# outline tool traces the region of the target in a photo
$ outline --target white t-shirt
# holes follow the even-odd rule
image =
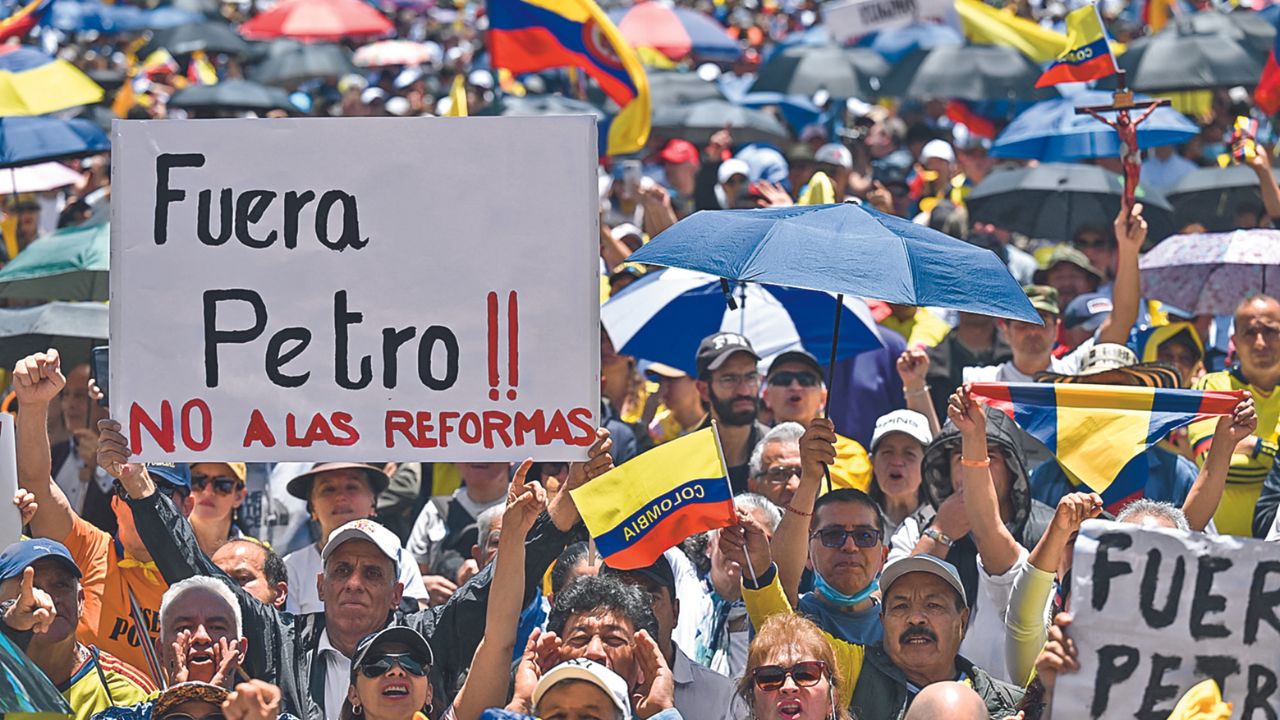
[[[285,610],[296,615],[324,611],[324,605],[318,598],[317,577],[323,570],[319,549],[313,543],[284,557],[288,575],[289,592]],[[398,552],[399,580],[404,586],[403,597],[425,602],[430,598],[417,565],[403,548]]]
[[[1014,366],[1013,361],[1009,360],[1001,364],[981,367],[973,366],[964,368],[962,378],[964,383],[973,382],[1035,382],[1034,376],[1024,374]],[[1062,358],[1050,358],[1049,371],[1069,375],[1078,373],[1081,358],[1095,345],[1095,338],[1089,338]]]

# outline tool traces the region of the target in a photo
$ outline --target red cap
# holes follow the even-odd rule
[[[700,164],[698,150],[692,143],[681,139],[671,139],[658,155],[663,162],[676,164],[685,163]]]

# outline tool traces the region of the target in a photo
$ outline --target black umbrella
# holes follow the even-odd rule
[[[725,99],[716,83],[706,81],[693,72],[660,71],[649,71],[648,78],[652,107],[665,107],[692,103],[706,100]]]
[[[350,74],[362,72],[353,64],[351,52],[339,45],[324,43],[309,44],[288,41],[271,44],[265,56],[250,74],[255,81],[270,85],[286,86],[312,79],[334,79]]]
[[[1236,228],[1235,214],[1246,207],[1263,207],[1257,174],[1247,166],[1235,165],[1222,168],[1218,167],[1198,168],[1188,172],[1167,195],[1174,209],[1174,220],[1177,227],[1182,228],[1191,223],[1201,223],[1209,232],[1225,232]]]
[[[175,56],[186,55],[199,51],[210,53],[221,53],[242,57],[249,56],[251,49],[250,44],[235,32],[225,21],[209,20],[204,22],[184,24],[156,31],[152,39],[142,51],[139,57],[144,57],[159,49],[165,49]]]
[[[1157,93],[1256,85],[1263,66],[1239,40],[1223,34],[1205,34],[1196,32],[1190,21],[1175,21],[1160,33],[1134,40],[1118,59],[1118,64],[1127,74],[1128,85],[1138,92]]]
[[[1275,41],[1276,29],[1271,23],[1259,16],[1257,12],[1244,9],[1238,9],[1228,13],[1211,10],[1205,10],[1174,19],[1170,27],[1194,34],[1219,35],[1242,44],[1256,58],[1261,62],[1265,61]]]
[[[967,197],[966,202],[972,222],[990,222],[1000,228],[1041,239],[1069,241],[1076,229],[1085,224],[1110,227],[1120,208],[1124,180],[1121,176],[1097,166],[1061,163],[1047,163],[1032,167],[992,171]],[[1172,234],[1173,223],[1170,205],[1161,195],[1139,187],[1136,198],[1145,205],[1144,215],[1148,222],[1150,239],[1157,241]]]
[[[218,17],[220,14],[220,5],[219,0],[173,0],[172,5],[175,8],[193,13],[203,14],[210,17]]]
[[[1004,46],[961,45],[941,45],[931,49],[914,51],[895,66],[884,83],[883,95],[899,97],[920,97],[953,98],[975,101],[1010,99],[1041,99],[1057,96],[1052,91],[1035,89],[1034,85],[1042,73],[1041,68],[1016,49]]]
[[[12,368],[22,357],[51,348],[58,349],[63,358],[63,366],[68,367],[89,362],[92,346],[104,344],[108,336],[109,314],[106,303],[84,302],[52,302],[28,308],[14,309],[0,309],[0,365]]]
[[[652,125],[653,132],[656,136],[681,138],[696,144],[706,143],[712,135],[728,126],[731,130],[735,143],[745,144],[756,142],[779,144],[790,142],[790,136],[785,126],[775,117],[767,112],[739,106],[723,100],[706,100],[691,105],[659,108],[654,111]]]
[[[210,85],[193,85],[175,93],[168,104],[171,107],[193,110],[240,110],[267,111],[279,109],[296,113],[300,110],[291,102],[288,93],[280,89],[245,80],[233,79]]]
[[[833,98],[869,98],[879,94],[881,84],[890,71],[888,64],[880,54],[865,48],[846,49],[833,45],[793,46],[775,53],[760,69],[755,82],[749,92],[777,92],[786,95],[799,95],[811,97],[820,90],[824,90]]]
[[[598,118],[603,118],[605,114],[603,110],[589,103],[558,95],[530,95],[525,97],[505,96],[486,108],[477,115],[530,116],[578,115],[594,115]]]

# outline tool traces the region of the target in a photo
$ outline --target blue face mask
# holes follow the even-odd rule
[[[814,574],[814,591],[818,593],[829,602],[835,605],[843,607],[851,607],[863,602],[879,589],[879,573],[868,587],[853,595],[847,595],[834,588],[815,569]]]

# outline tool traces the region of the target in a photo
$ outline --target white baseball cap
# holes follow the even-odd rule
[[[584,658],[580,658],[564,662],[548,670],[540,679],[533,693],[533,701],[535,709],[547,691],[559,683],[570,680],[575,680],[589,683],[604,691],[619,711],[624,720],[630,720],[632,716],[629,699],[628,687],[626,681],[614,672],[603,665]]]
[[[893,584],[903,576],[916,572],[931,574],[941,579],[956,591],[966,607],[969,607],[969,602],[957,569],[950,563],[928,554],[921,554],[899,559],[885,566],[879,581],[883,594],[887,598]]]
[[[814,154],[814,159],[816,163],[835,165],[850,170],[853,166],[853,160],[852,155],[849,149],[843,145],[838,143],[828,143],[819,147]]]
[[[937,158],[942,159],[950,163],[956,163],[956,157],[952,146],[944,140],[938,139],[934,139],[925,144],[921,152],[920,160],[922,163],[932,158]]]
[[[731,158],[721,163],[718,169],[717,176],[718,183],[723,184],[731,179],[734,175],[750,176],[750,168],[746,162],[737,158]]]
[[[321,553],[322,563],[342,544],[351,540],[364,540],[372,543],[387,557],[391,560],[398,576],[399,572],[399,554],[401,545],[398,537],[390,530],[373,520],[365,518],[351,521],[341,526],[330,536]]]
[[[908,435],[927,447],[933,440],[927,418],[921,413],[907,409],[899,409],[881,416],[877,419],[874,429],[869,451],[874,452],[881,439],[894,432],[900,432]]]

